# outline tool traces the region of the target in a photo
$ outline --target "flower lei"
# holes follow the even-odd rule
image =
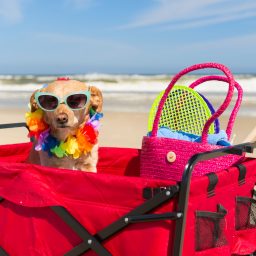
[[[84,126],[77,130],[75,135],[69,135],[66,141],[59,141],[54,137],[50,133],[50,129],[48,125],[44,122],[43,117],[43,112],[40,108],[34,112],[30,112],[26,113],[26,123],[29,130],[28,137],[32,139],[36,138],[37,143],[34,150],[38,151],[44,150],[42,151],[48,152],[49,156],[53,156],[54,155],[59,158],[62,158],[66,156],[71,156],[75,159],[79,158],[82,154],[86,154],[90,152],[95,144],[97,143],[99,123],[99,119],[103,117],[103,113],[93,113],[90,119]]]

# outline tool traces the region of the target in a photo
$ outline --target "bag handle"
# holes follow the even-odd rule
[[[234,86],[237,90],[238,94],[236,102],[230,116],[226,130],[227,136],[228,136],[228,140],[230,140],[234,123],[242,101],[243,94],[243,90],[240,84],[235,81]],[[207,76],[200,78],[191,84],[189,87],[193,89],[197,86],[207,81],[210,81],[215,80],[224,82],[228,83],[229,82],[227,77],[219,76],[211,75],[213,76]]]
[[[225,99],[221,106],[219,108],[206,122],[202,132],[202,142],[205,143],[207,142],[207,137],[209,128],[214,121],[226,110],[231,101],[233,94],[234,88],[234,84],[235,82],[232,74],[229,69],[225,66],[221,64],[215,63],[203,63],[201,64],[197,64],[189,67],[183,70],[173,77],[173,78],[166,89],[160,101],[156,114],[153,125],[152,133],[152,137],[156,137],[157,135],[158,126],[163,108],[164,104],[167,99],[169,93],[178,80],[183,76],[188,73],[197,70],[209,68],[213,68],[221,70],[227,77],[229,82],[229,89]]]

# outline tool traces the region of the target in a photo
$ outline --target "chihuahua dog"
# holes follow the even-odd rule
[[[50,139],[55,142],[60,142],[65,144],[67,140],[77,140],[77,131],[81,130],[91,119],[90,113],[96,114],[102,112],[103,97],[101,91],[97,88],[93,86],[88,86],[84,83],[79,81],[66,79],[58,79],[39,90],[35,91],[30,98],[31,112],[32,113],[40,109],[42,110],[44,123],[48,126],[48,145]],[[96,139],[90,149],[75,157],[66,153],[62,157],[58,157],[49,151],[36,148],[39,138],[34,141],[34,147],[31,149],[28,161],[31,163],[60,168],[93,172],[96,172],[96,167],[98,159],[98,144]]]

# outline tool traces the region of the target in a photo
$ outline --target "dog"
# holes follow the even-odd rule
[[[98,143],[95,137],[91,126],[85,126],[90,120],[92,112],[94,116],[102,112],[103,100],[102,92],[97,87],[89,86],[82,82],[75,80],[66,79],[61,78],[45,86],[41,89],[34,92],[30,98],[31,113],[36,113],[37,109],[41,109],[43,122],[48,126],[48,136],[47,134],[48,145],[50,140],[61,142],[60,146],[66,145],[68,140],[71,148],[73,151],[71,142],[75,142],[75,146],[78,137],[76,137],[79,131],[84,131],[84,126],[88,127],[91,133],[93,133],[94,139],[93,145],[87,142],[79,145],[83,146],[87,144],[91,147],[89,151],[88,150],[81,153],[75,157],[66,153],[66,151],[62,157],[58,157],[52,153],[57,147],[48,150],[40,148],[38,151],[38,144],[42,139],[40,136],[34,140],[33,145],[28,160],[29,163],[45,166],[93,172],[97,172],[96,166],[98,161]],[[80,139],[85,139],[82,135]],[[89,102],[86,101],[90,98]],[[60,147],[59,149],[63,151]]]

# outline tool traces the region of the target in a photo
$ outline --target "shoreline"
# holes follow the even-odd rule
[[[147,127],[148,113],[140,112],[121,112],[105,111],[101,124],[99,140],[99,146],[137,148],[141,148],[142,139],[147,133]],[[251,140],[256,139],[256,118],[242,115],[243,116],[238,116],[234,126],[232,136],[233,140],[233,144],[238,144],[244,142],[249,136]],[[28,142],[27,134],[27,130],[23,128],[13,128],[9,129],[0,129],[0,145]],[[1,124],[22,122],[26,121],[24,117],[27,110],[23,108],[14,108],[12,109],[0,109],[0,116]],[[225,116],[220,119],[221,129],[225,128],[229,117]],[[254,131],[255,136],[251,136]]]
[[[110,92],[103,92],[104,102],[104,112],[116,112],[135,113],[139,112],[145,114],[149,112],[152,105],[158,93],[144,92],[132,92],[132,87],[129,92],[121,92],[116,93]],[[9,109],[7,110],[23,109],[27,109],[28,101],[31,95],[31,92],[18,92],[6,93],[0,92],[0,110]],[[254,94],[251,93],[247,95],[245,93],[243,99],[239,112],[239,116],[251,116],[256,118],[256,93]],[[212,93],[214,94],[205,94],[205,96],[214,108],[215,112],[219,107],[225,100],[226,94],[222,93],[218,94]],[[234,95],[228,108],[223,114],[229,116],[231,112],[235,105],[237,98],[237,94]]]

